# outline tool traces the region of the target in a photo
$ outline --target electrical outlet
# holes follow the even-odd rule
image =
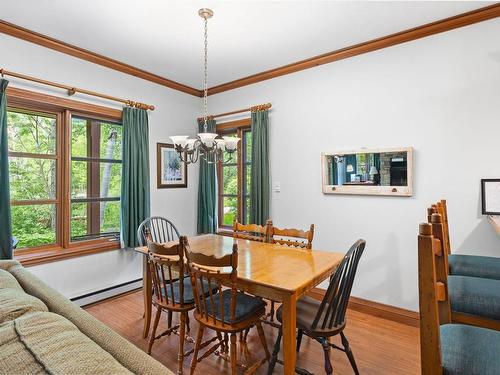
[[[275,182],[274,187],[274,191],[278,193],[281,191],[281,187],[280,182]]]

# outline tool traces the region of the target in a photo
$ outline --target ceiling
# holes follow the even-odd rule
[[[489,5],[494,2],[464,1],[404,1],[399,2],[365,1],[241,1],[105,0],[70,1],[66,0],[15,0],[3,4],[0,18],[4,20],[63,41],[123,62],[192,87],[202,88],[203,78],[203,23],[197,12],[200,7],[210,7],[216,14],[209,21],[209,86],[213,86],[314,56]]]

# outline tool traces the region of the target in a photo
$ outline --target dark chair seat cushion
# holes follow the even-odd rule
[[[456,254],[452,254],[448,256],[449,266],[449,273],[452,275],[456,275],[476,277],[486,278],[500,280],[500,258],[492,257],[468,255]]]
[[[306,330],[310,330],[313,322],[319,309],[321,302],[308,296],[303,296],[297,301],[296,306],[296,324],[298,329]],[[280,306],[276,313],[277,318],[279,322],[282,322],[282,306]]]
[[[261,298],[248,295],[244,293],[240,292],[237,293],[236,302],[235,315],[232,321],[230,315],[231,293],[231,289],[222,290],[222,300],[224,312],[224,322],[230,324],[241,322],[255,315],[260,315],[264,313],[266,304]],[[219,294],[212,295],[215,309],[215,316],[217,320],[222,320],[221,317],[222,312],[220,306],[220,298]],[[206,303],[208,314],[213,315],[210,298],[206,298]]]
[[[457,312],[480,316],[491,319],[500,320],[500,280],[461,276],[456,276],[450,275],[448,278],[449,295],[452,311]]]
[[[498,375],[500,372],[500,332],[494,330],[459,324],[445,324],[440,327],[442,362],[445,375]]]
[[[185,276],[183,279],[184,289],[184,304],[194,304],[194,295],[192,287],[191,280],[189,276]],[[174,299],[175,303],[180,304],[180,280],[176,280],[172,285],[174,293]],[[209,296],[209,289],[208,282],[204,281],[205,296]],[[170,284],[167,284],[166,290],[170,302],[172,292],[171,291]],[[217,292],[217,287],[213,287],[213,293]],[[165,297],[165,292],[163,289],[162,293]]]

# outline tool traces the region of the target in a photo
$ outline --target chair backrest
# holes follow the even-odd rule
[[[449,231],[448,217],[446,200],[442,199],[435,204],[432,204],[430,208],[427,209],[427,213],[428,223],[431,223],[431,219],[433,214],[437,213],[441,215],[443,226],[444,235],[443,240],[443,244],[448,254],[451,254],[451,247]]]
[[[312,248],[312,243],[314,235],[314,224],[311,224],[309,230],[305,231],[298,229],[281,229],[274,226],[272,221],[268,220],[269,232],[269,237],[272,243],[275,243],[288,246],[295,247],[310,249]]]
[[[185,243],[185,251],[189,269],[195,301],[196,309],[200,316],[208,322],[212,321],[213,325],[219,325],[223,326],[229,324],[223,320],[225,315],[229,316],[229,321],[234,321],[236,309],[237,289],[238,248],[236,243],[233,244],[232,253],[219,258],[199,252],[192,252],[186,238]],[[225,306],[222,291],[230,288],[231,297],[229,306]]]
[[[171,221],[165,218],[157,216],[153,216],[144,220],[139,226],[137,232],[137,236],[140,246],[145,246],[148,242],[163,243],[178,240],[180,236],[178,231],[174,225]]]
[[[254,241],[264,242],[268,242],[269,238],[269,228],[267,224],[263,226],[255,224],[241,224],[235,220],[233,226],[233,237],[235,238],[246,239]]]
[[[366,243],[365,241],[360,239],[354,243],[344,257],[333,276],[331,277],[329,286],[317,312],[311,327],[312,331],[331,331],[336,329],[345,325],[345,316],[348,303],[357,268],[360,258],[363,253]]]
[[[153,297],[155,301],[165,307],[182,307],[184,304],[184,277],[185,273],[184,254],[184,241],[185,237],[181,237],[178,243],[166,245],[153,242],[148,242],[148,251],[150,272],[152,276],[153,292]]]
[[[446,260],[447,254],[443,241],[444,234],[441,214],[433,213],[431,217],[431,223],[424,223],[419,225],[418,246],[419,301],[420,319],[420,337],[422,374],[437,375],[442,375],[442,365],[440,349],[440,336],[439,325],[451,322],[451,311],[448,297],[447,276],[447,267]]]

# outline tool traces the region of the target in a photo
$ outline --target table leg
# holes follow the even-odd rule
[[[148,266],[148,258],[147,254],[143,254],[143,285],[142,290],[143,288],[144,308],[144,321],[143,338],[147,338],[148,336],[150,326],[151,318],[152,291],[152,286],[150,270]]]
[[[283,333],[283,348],[284,370],[284,375],[291,375],[295,373],[296,353],[296,307],[296,297],[294,293],[286,296],[283,300],[282,306],[283,310],[283,321],[282,325]]]

